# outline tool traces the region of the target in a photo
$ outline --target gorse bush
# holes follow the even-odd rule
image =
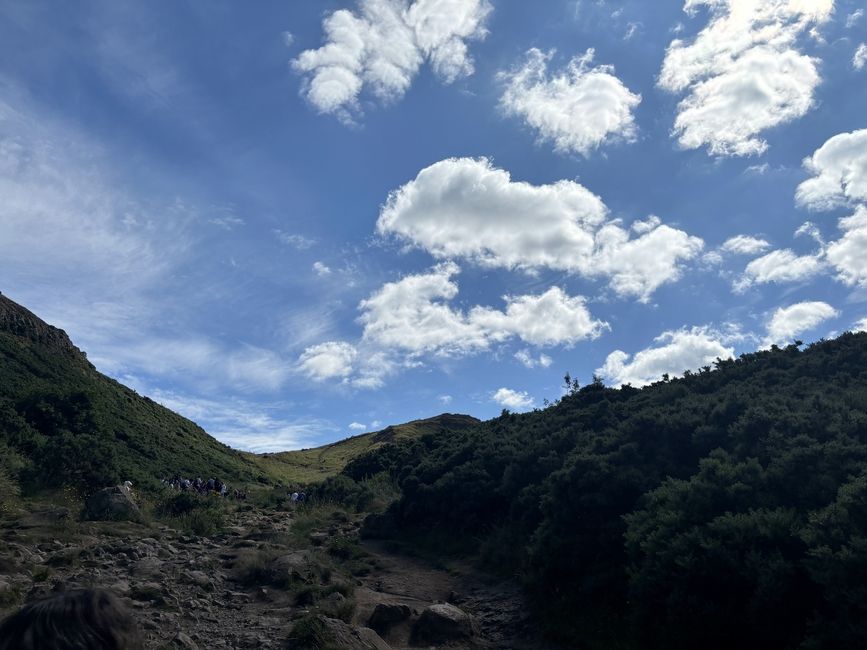
[[[389,446],[346,466],[346,477],[359,478],[372,469],[385,469],[400,485],[403,497],[389,509],[395,528],[416,536],[437,535],[476,541],[482,560],[523,577],[534,609],[551,636],[590,648],[867,648],[867,590],[861,578],[867,574],[867,363],[867,334],[846,334],[835,340],[810,346],[777,348],[724,361],[678,380],[665,380],[644,388],[607,388],[598,383],[572,390],[558,403],[539,412],[503,415],[473,428]]]

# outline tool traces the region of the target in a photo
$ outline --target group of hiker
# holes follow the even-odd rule
[[[195,492],[201,495],[213,494],[217,494],[223,497],[230,496],[230,490],[227,484],[216,478],[210,478],[205,480],[200,477],[193,479],[184,478],[179,476],[176,476],[170,479],[163,479],[162,483],[173,490],[188,492]],[[236,489],[231,491],[231,496],[239,500],[246,500],[246,494]]]

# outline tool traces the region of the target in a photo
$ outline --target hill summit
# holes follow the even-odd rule
[[[24,338],[53,351],[83,358],[87,356],[83,352],[73,345],[66,332],[47,323],[27,309],[11,300],[0,292],[0,331]]]

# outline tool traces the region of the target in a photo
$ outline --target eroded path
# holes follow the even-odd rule
[[[527,650],[545,647],[540,642],[538,632],[528,619],[526,606],[523,595],[515,582],[496,579],[479,572],[465,563],[450,563],[446,566],[439,566],[412,556],[395,552],[386,542],[365,541],[361,545],[376,558],[378,566],[376,571],[360,580],[362,584],[356,591],[357,608],[356,617],[359,622],[366,622],[378,602],[398,602],[419,610],[432,603],[445,602],[454,604],[472,615],[480,627],[479,646],[503,649]],[[394,627],[384,638],[394,648],[409,647],[411,631],[407,625]]]
[[[0,523],[0,617],[14,611],[20,604],[60,590],[96,586],[111,589],[128,603],[147,636],[147,648],[194,647],[244,649],[285,647],[294,622],[314,610],[343,619],[354,625],[366,625],[377,603],[405,603],[413,612],[413,618],[381,632],[392,649],[411,647],[411,623],[426,606],[439,602],[449,602],[475,616],[479,633],[473,640],[450,647],[542,648],[527,621],[520,592],[512,583],[491,581],[467,566],[435,566],[418,558],[394,553],[386,544],[357,541],[358,520],[344,516],[311,528],[309,520],[302,529],[296,513],[249,508],[231,513],[229,525],[221,533],[205,537],[187,534],[168,527],[106,522],[75,522],[60,508],[47,508]]]

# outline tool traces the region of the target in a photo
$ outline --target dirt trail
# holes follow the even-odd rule
[[[473,615],[480,629],[480,646],[502,649],[526,650],[546,648],[539,640],[538,632],[528,619],[524,596],[515,582],[497,579],[482,573],[466,563],[452,562],[445,568],[413,556],[394,552],[388,543],[366,541],[361,545],[378,560],[377,572],[361,579],[362,585],[356,591],[357,606],[356,619],[366,622],[378,602],[398,602],[417,610],[436,602],[449,602]],[[395,649],[409,647],[410,629],[406,626],[394,628],[384,639]]]
[[[299,604],[298,591],[238,579],[238,563],[255,556],[310,559],[337,535],[351,537],[357,534],[358,522],[349,520],[315,533],[317,547],[303,551],[289,544],[293,513],[253,509],[234,511],[224,532],[207,537],[189,535],[164,526],[150,527],[127,523],[73,522],[59,510],[48,508],[11,521],[0,522],[0,618],[15,610],[21,602],[69,588],[97,586],[111,589],[127,602],[147,636],[147,648],[200,647],[223,649],[284,648],[294,621],[310,611],[311,604]],[[364,542],[362,546],[375,570],[355,580],[353,597],[357,604],[351,622],[365,626],[377,602],[402,602],[417,613],[434,602],[450,602],[476,617],[480,631],[479,642],[462,646],[524,649],[545,647],[533,641],[533,630],[527,624],[520,592],[511,583],[491,582],[467,567],[435,567],[422,560],[390,552],[385,544]],[[395,649],[409,647],[409,622],[385,632],[386,641]],[[332,591],[329,597],[338,601],[342,597]]]

